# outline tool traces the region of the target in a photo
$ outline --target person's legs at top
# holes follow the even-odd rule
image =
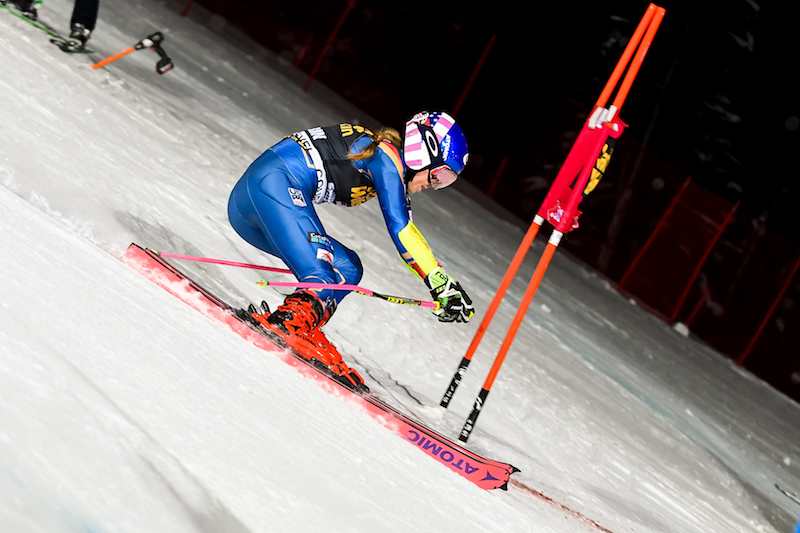
[[[12,3],[27,17],[32,20],[38,20],[38,15],[37,10],[35,6],[35,0],[12,0]]]
[[[91,33],[95,28],[99,10],[99,0],[75,0],[73,11],[70,23],[70,30],[71,28],[70,38],[77,40],[83,45],[89,40]]]

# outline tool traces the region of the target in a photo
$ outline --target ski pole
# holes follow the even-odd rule
[[[313,282],[276,282],[260,279],[257,283],[261,287],[270,286],[276,286],[315,289],[342,290],[351,291],[366,296],[375,297],[392,303],[431,308],[435,310],[439,308],[439,303],[430,301],[419,300],[410,298],[385,295],[356,285],[344,284],[336,284]]]
[[[392,303],[436,309],[440,308],[438,302],[434,302],[387,295],[354,285],[305,282],[278,282],[259,279],[257,283],[262,287],[270,285],[303,288],[317,288],[335,290],[349,290],[367,296],[375,297]],[[162,257],[216,264],[274,272],[292,274],[291,270],[273,267],[202,257],[168,253],[163,253],[150,249],[155,253]]]
[[[155,32],[140,41],[131,47],[124,50],[97,63],[91,67],[96,70],[103,67],[112,62],[138,50],[146,48],[150,48],[159,54],[160,59],[156,66],[156,70],[160,75],[174,68],[171,60],[160,45],[164,40],[163,32]]]
[[[192,256],[158,252],[154,250],[151,250],[162,257],[217,264],[268,271],[272,272],[292,274],[291,270],[273,267],[242,263],[224,260],[214,259],[203,257]]]
[[[135,51],[136,49],[133,47],[131,47],[125,50],[124,50],[97,63],[92,66],[92,69],[98,69],[103,67],[110,63]]]

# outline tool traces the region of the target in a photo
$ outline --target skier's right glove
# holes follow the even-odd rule
[[[425,282],[429,289],[433,298],[440,306],[432,312],[438,316],[440,322],[468,322],[474,314],[474,309],[472,305],[472,301],[457,281],[447,275],[442,267],[438,267],[426,277]]]

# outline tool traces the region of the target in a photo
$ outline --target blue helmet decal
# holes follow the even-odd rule
[[[405,164],[411,169],[416,171],[448,165],[456,174],[461,173],[466,165],[469,158],[468,146],[462,130],[453,117],[443,112],[421,112],[412,117],[406,124],[403,148],[403,156]]]
[[[445,163],[454,171],[458,174],[462,172],[468,161],[469,155],[466,139],[459,125],[454,123],[440,143],[442,150],[442,157]]]

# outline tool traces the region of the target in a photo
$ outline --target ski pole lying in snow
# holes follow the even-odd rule
[[[332,284],[305,282],[276,282],[259,279],[257,283],[262,287],[270,285],[303,288],[318,288],[334,290],[349,290],[365,296],[375,297],[393,303],[438,309],[439,305],[437,302],[418,300],[410,298],[392,296],[381,294],[365,288],[354,285]],[[159,252],[155,250],[150,250],[162,257],[216,264],[274,272],[291,274],[291,270],[279,268],[202,257]]]
[[[162,74],[166,73],[174,67],[172,61],[167,55],[160,43],[164,42],[164,35],[160,32],[155,32],[140,41],[133,46],[101,61],[92,66],[93,69],[101,68],[112,62],[138,50],[146,48],[150,48],[159,54],[160,58],[156,66],[157,73]]]
[[[378,298],[393,303],[405,305],[424,307],[435,309],[439,309],[439,303],[437,302],[420,300],[409,298],[385,295],[356,285],[342,284],[335,284],[311,282],[276,282],[260,279],[257,283],[262,287],[270,285],[276,286],[317,289],[340,290],[348,290],[363,295]]]
[[[665,13],[663,8],[650,4],[598,99],[596,106],[582,129],[545,198],[507,271],[495,296],[468,350],[441,401],[440,408],[446,409],[467,369],[473,355],[509,286],[543,223],[547,220],[554,228],[490,371],[459,436],[459,441],[466,444],[501,366],[546,271],[564,234],[577,228],[581,213],[577,208],[581,200],[592,192],[604,175],[613,152],[614,142],[622,133],[626,125],[619,119],[618,115]],[[604,108],[626,68],[627,72],[611,106]]]

